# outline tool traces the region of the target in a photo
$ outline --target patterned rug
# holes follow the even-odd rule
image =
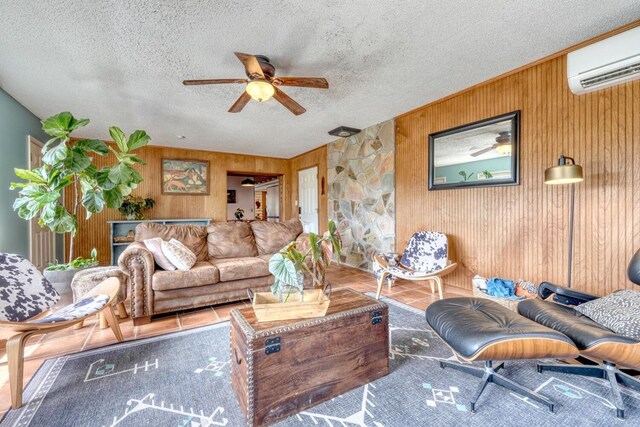
[[[181,427],[218,426],[243,426],[244,420],[230,385],[229,372],[229,323],[214,325],[153,338],[124,343],[46,361],[27,386],[25,396],[26,405],[18,411],[9,411],[1,426],[177,426]],[[475,392],[478,380],[461,372],[439,368],[438,360],[456,360],[450,350],[427,326],[422,312],[390,300],[385,300],[390,306],[390,327],[391,339],[390,358],[391,374],[280,422],[278,426],[410,427],[415,426],[640,426],[640,393],[624,391],[628,417],[626,421],[617,420],[604,381],[554,373],[537,374],[534,362],[507,362],[504,371],[506,375],[547,396],[559,404],[555,416],[536,403],[489,383],[473,415],[469,410],[468,400]]]

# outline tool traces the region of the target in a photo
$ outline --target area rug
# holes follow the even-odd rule
[[[8,411],[1,426],[161,426],[243,426],[245,422],[230,385],[229,370],[229,322],[152,338],[124,343],[49,360],[45,362],[26,388],[24,408]],[[544,407],[490,383],[480,399],[474,415],[469,410],[469,400],[476,390],[478,379],[457,371],[439,368],[438,360],[456,360],[451,351],[426,325],[423,312],[387,299],[390,309],[390,360],[391,374],[282,421],[277,426],[409,427],[414,426],[589,426],[640,425],[640,393],[624,391],[628,417],[626,421],[616,419],[615,410],[609,399],[608,389],[603,381],[555,373],[538,374],[533,361],[507,363],[503,372],[507,375],[559,403],[555,416]],[[282,382],[287,380],[287,373],[283,372]]]

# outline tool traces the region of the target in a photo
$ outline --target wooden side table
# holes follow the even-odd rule
[[[109,267],[95,267],[79,271],[74,276],[71,284],[71,288],[73,293],[73,302],[79,301],[88,293],[105,280],[109,278],[114,277],[118,279],[120,283],[120,291],[114,302],[118,312],[118,317],[125,320],[128,316],[124,302],[127,295],[127,286],[128,276],[117,267],[107,266]],[[103,312],[99,312],[99,317],[101,330],[109,327]],[[83,321],[75,325],[75,329],[83,328]]]

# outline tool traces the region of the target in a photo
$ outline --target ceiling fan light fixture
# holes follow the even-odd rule
[[[495,150],[502,155],[508,155],[512,153],[512,145],[510,144],[500,144],[495,147]]]
[[[273,85],[268,82],[264,80],[253,80],[248,83],[246,87],[246,91],[251,97],[253,99],[259,102],[263,102],[267,101],[272,98],[275,92]]]
[[[241,182],[241,186],[244,187],[254,187],[255,185],[255,181],[249,177]]]

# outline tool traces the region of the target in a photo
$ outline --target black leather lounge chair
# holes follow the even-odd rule
[[[623,419],[625,410],[620,392],[620,384],[640,392],[640,380],[620,370],[618,366],[636,369],[640,368],[640,341],[618,334],[583,315],[572,307],[538,299],[522,301],[517,307],[520,314],[540,324],[561,332],[572,340],[580,351],[581,355],[604,361],[598,365],[538,364],[538,372],[553,371],[606,379],[609,381],[613,402],[617,409],[616,416]],[[560,303],[574,306],[599,298],[592,295],[582,293],[548,283],[542,283],[539,290],[540,297],[546,299],[554,294],[553,299]],[[635,285],[640,285],[640,249],[632,259],[628,268],[628,277]]]

